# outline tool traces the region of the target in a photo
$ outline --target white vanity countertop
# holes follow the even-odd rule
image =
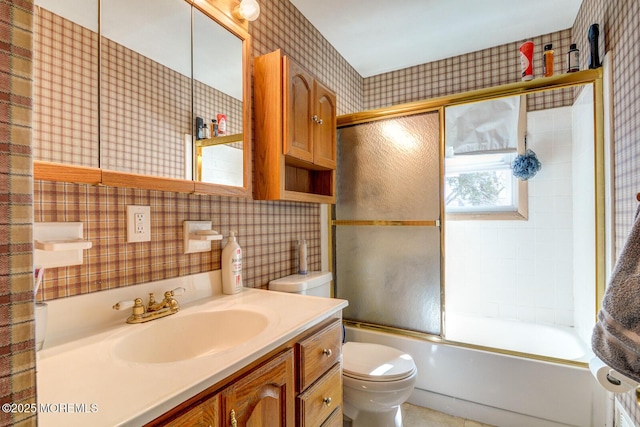
[[[241,293],[234,295],[214,295],[183,304],[179,313],[142,324],[125,324],[130,310],[116,312],[121,318],[121,324],[87,332],[80,336],[56,342],[37,353],[37,388],[39,411],[39,424],[43,426],[140,426],[150,421],[212,385],[220,381],[311,327],[333,316],[348,305],[345,300],[305,296],[255,289],[244,289]],[[268,325],[265,330],[245,343],[230,349],[184,361],[165,363],[137,363],[124,360],[115,355],[113,347],[120,339],[145,326],[193,313],[229,309],[251,309],[268,317]],[[224,328],[224,325],[211,325],[212,328]]]

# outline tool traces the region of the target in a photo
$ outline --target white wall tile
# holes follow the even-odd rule
[[[565,124],[570,121],[570,109],[556,109],[549,111],[530,113],[528,119],[529,146],[537,153],[544,167],[529,183],[529,221],[451,221],[447,222],[445,249],[447,256],[446,304],[448,310],[470,314],[483,315],[569,326],[573,325],[573,221],[571,146],[571,127]],[[550,128],[548,123],[560,124],[561,130]],[[453,273],[452,268],[464,270],[467,274]]]

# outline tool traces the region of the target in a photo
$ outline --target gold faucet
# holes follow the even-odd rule
[[[133,324],[146,322],[173,314],[179,311],[179,302],[173,297],[181,294],[186,290],[182,287],[177,288],[164,293],[164,298],[161,302],[156,302],[152,293],[149,294],[149,301],[146,307],[143,304],[141,298],[136,298],[132,301],[122,301],[115,304],[112,309],[119,310],[132,307],[132,313],[125,322]]]

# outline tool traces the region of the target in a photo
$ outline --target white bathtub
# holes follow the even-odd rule
[[[517,352],[570,361],[588,363],[594,356],[590,348],[579,337],[573,328],[530,323],[520,321],[467,315],[447,312],[446,323],[446,337],[448,341],[465,343]]]
[[[387,345],[403,350],[415,359],[418,370],[416,388],[408,402],[453,415],[493,425],[510,427],[607,426],[610,400],[586,367],[555,363],[459,346],[444,342],[436,342],[358,327],[347,326],[347,341],[369,342]]]

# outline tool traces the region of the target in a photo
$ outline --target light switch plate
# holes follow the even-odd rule
[[[151,238],[150,206],[145,206],[127,205],[127,243],[140,242],[149,242]]]

